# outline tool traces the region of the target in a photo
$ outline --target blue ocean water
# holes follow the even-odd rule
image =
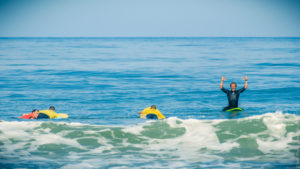
[[[300,117],[300,38],[177,38],[0,38],[0,153],[0,164],[5,168],[16,168],[20,167],[31,168],[142,168],[238,168],[242,166],[252,168],[292,168],[299,167]],[[240,89],[244,84],[243,76],[248,76],[248,89],[240,95],[239,106],[245,110],[239,113],[225,113],[220,110],[227,105],[226,95],[218,89],[222,75],[227,78],[223,85],[228,88],[231,81],[236,81]],[[48,109],[51,105],[55,106],[57,112],[69,114],[69,119],[45,120],[22,120],[17,117],[34,109]],[[139,119],[137,112],[154,104],[168,119],[155,122]]]

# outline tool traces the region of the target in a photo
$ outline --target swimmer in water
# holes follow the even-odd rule
[[[50,106],[49,109],[50,110],[42,110],[39,112],[39,116],[36,118],[41,119],[51,119],[59,117],[57,113],[55,112],[55,108],[54,106]]]
[[[220,88],[223,92],[227,94],[228,101],[229,105],[226,107],[224,107],[223,111],[225,111],[233,108],[237,108],[238,106],[238,101],[240,93],[241,93],[246,90],[247,86],[247,76],[244,77],[245,82],[244,87],[238,90],[236,90],[237,86],[238,85],[234,82],[231,82],[230,86],[231,90],[225,89],[223,86],[223,81],[226,80],[224,76],[223,76],[220,84]]]
[[[37,118],[39,114],[39,110],[35,109],[30,113],[28,114],[24,114],[20,117],[18,118],[25,119],[37,119]]]
[[[151,105],[153,106],[146,108],[141,112],[137,112],[140,114],[140,118],[155,119],[165,119],[165,116],[157,109],[155,105]]]

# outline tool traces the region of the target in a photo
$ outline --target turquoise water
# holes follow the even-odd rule
[[[0,163],[2,168],[174,168],[294,168],[300,166],[300,103],[300,38],[0,38],[0,112]],[[243,86],[244,75],[248,75],[248,89],[241,94],[239,104],[245,111],[238,113],[221,112],[222,108],[227,105],[226,95],[220,91],[219,86],[222,75],[227,78],[224,85],[228,88],[231,81],[236,81],[239,88]],[[47,109],[50,105],[54,105],[58,113],[68,113],[70,118],[63,120],[22,120],[17,117],[34,109]],[[137,112],[153,104],[157,105],[158,109],[166,116],[166,120],[155,121],[139,119]]]

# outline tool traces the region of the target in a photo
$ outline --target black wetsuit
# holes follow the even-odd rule
[[[240,93],[241,93],[246,90],[244,87],[238,90],[234,91],[232,91],[224,88],[220,89],[225,93],[227,94],[228,101],[229,105],[222,110],[224,111],[229,110],[229,109],[238,107],[238,101]]]
[[[43,113],[39,113],[38,117],[36,118],[39,119],[49,119],[49,116],[48,115]]]

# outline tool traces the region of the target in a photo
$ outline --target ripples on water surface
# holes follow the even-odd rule
[[[243,162],[250,167],[272,166],[295,167],[299,153],[299,142],[300,88],[300,38],[294,38],[0,38],[0,112],[0,155],[4,158],[0,162],[6,167],[62,167],[71,168],[77,165],[83,167],[168,167],[240,167]],[[226,95],[219,90],[219,85],[222,75],[226,76],[225,87],[229,87],[230,81],[236,81],[239,87],[243,86],[243,76],[248,75],[248,89],[241,94],[239,104],[246,111],[236,114],[224,113],[220,111],[227,103]],[[67,113],[71,117],[66,120],[47,120],[43,122],[20,120],[17,117],[34,109],[46,109],[53,104],[59,113]],[[162,113],[170,119],[159,122],[147,122],[138,118],[137,112],[155,103]],[[32,164],[17,163],[17,157]],[[145,160],[130,161],[132,155]],[[67,157],[63,160],[48,162],[55,158],[60,158]],[[249,119],[256,117],[259,119],[256,123]],[[192,154],[192,157],[183,157],[183,154]],[[78,163],[77,158],[86,159]],[[235,131],[237,126],[241,131]],[[124,160],[118,162],[119,157]],[[274,130],[280,131],[277,135]]]

